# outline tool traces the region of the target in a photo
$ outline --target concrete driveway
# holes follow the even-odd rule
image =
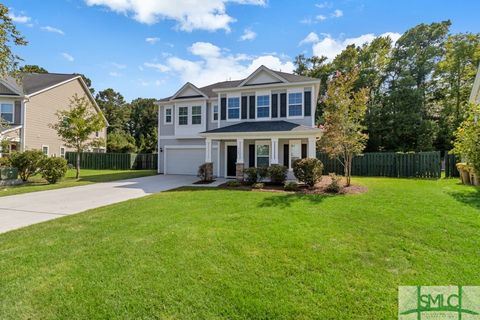
[[[35,192],[4,197],[0,197],[0,233],[27,226],[33,224],[81,212],[86,210],[145,196],[155,193],[172,189],[191,184],[199,179],[193,176],[169,175],[157,175],[147,177],[93,184],[89,185],[52,190]]]

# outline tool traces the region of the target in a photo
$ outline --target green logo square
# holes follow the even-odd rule
[[[400,286],[398,298],[398,316],[399,320],[437,320],[441,319],[462,320],[480,320],[480,286]]]

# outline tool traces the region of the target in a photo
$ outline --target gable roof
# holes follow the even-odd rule
[[[12,95],[17,96],[30,95],[49,88],[70,80],[81,77],[77,74],[40,73],[22,73],[18,79],[10,76],[0,79],[0,95]]]
[[[215,98],[219,95],[214,90],[220,89],[237,88],[241,87],[257,74],[261,71],[267,72],[279,79],[277,83],[297,83],[313,81],[319,81],[319,79],[310,77],[277,71],[268,68],[263,65],[260,67],[248,77],[243,79],[219,82],[213,84],[198,88],[193,86],[203,93],[206,97],[211,98]],[[178,93],[189,83],[187,82],[175,95],[160,99],[159,102],[164,102],[169,101],[175,98]],[[264,85],[263,84],[249,84],[245,86],[249,88],[254,87],[257,85]],[[196,97],[190,97],[193,98],[198,98]]]

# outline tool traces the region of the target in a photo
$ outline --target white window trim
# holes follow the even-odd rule
[[[15,123],[15,102],[9,101],[0,101],[0,118],[1,116],[1,104],[8,104],[12,105],[12,122],[7,122],[13,124]]]
[[[272,103],[271,92],[269,91],[265,91],[261,92],[256,92],[255,97],[255,119],[261,121],[265,120],[269,120],[271,119],[272,109]],[[267,117],[258,117],[258,97],[261,96],[268,96],[269,98],[269,116]]]
[[[60,157],[61,157],[65,159],[66,157],[66,148],[64,146],[60,146],[59,153]],[[64,150],[63,157],[62,154],[62,148]]]
[[[241,96],[237,95],[228,96],[227,94],[226,100],[227,99],[226,104],[227,102],[226,109],[226,121],[229,122],[237,122],[242,121],[241,116]],[[230,119],[229,116],[229,99],[231,99],[232,98],[238,98],[239,102],[239,108],[238,106],[239,113],[239,117]]]
[[[164,107],[164,119],[163,124],[166,125],[172,125],[174,120],[173,113],[173,107],[171,106],[168,106]],[[170,117],[171,115],[171,121],[169,122],[166,121],[167,115],[167,110],[170,110],[171,114]]]
[[[211,122],[215,123],[219,119],[220,115],[219,109],[220,109],[218,105],[219,104],[213,103],[211,105],[211,114],[212,114],[211,118]],[[217,106],[217,120],[214,119],[214,107]]]
[[[43,150],[45,148],[47,148],[47,152],[46,155],[49,156],[50,155],[49,150],[49,146],[47,145],[42,145],[42,150],[41,148],[42,152],[43,153],[44,153]]]
[[[271,147],[271,141],[269,140],[257,140],[259,141],[255,141],[255,167],[258,167],[257,162],[257,145],[267,145],[269,150],[268,161],[270,166],[272,148]]]
[[[293,90],[287,90],[287,119],[300,119],[304,118],[304,90],[302,89],[295,89]],[[290,116],[289,114],[290,105],[290,101],[289,94],[293,94],[291,93],[300,93],[301,95],[301,116]]]
[[[289,168],[287,169],[291,170],[292,168],[292,159],[291,155],[292,145],[296,145],[294,144],[300,145],[300,159],[302,156],[302,141],[300,140],[289,140],[289,150],[288,154],[289,160],[288,158]]]
[[[191,124],[190,115],[190,111],[188,106],[182,105],[177,107],[176,118],[176,124],[178,127],[187,126]],[[180,124],[179,120],[180,118],[180,116],[184,116],[185,115],[180,115],[180,108],[186,108],[187,110],[187,116],[186,114],[187,119],[187,123],[185,124]]]
[[[194,126],[201,125],[202,125],[203,121],[202,106],[200,105],[192,105],[194,106],[190,106],[190,124]],[[200,108],[200,113],[198,114],[196,114],[196,116],[200,116],[200,123],[194,124],[193,123],[193,108],[196,107]]]

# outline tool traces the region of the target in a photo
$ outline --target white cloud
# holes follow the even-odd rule
[[[16,15],[13,13],[9,13],[9,17],[11,18],[13,22],[23,24],[29,23],[31,21],[31,17],[25,15],[19,14],[21,15]]]
[[[177,22],[177,27],[181,30],[189,32],[198,29],[213,31],[223,29],[230,32],[230,23],[237,21],[226,13],[226,4],[230,0],[186,0],[166,1],[144,0],[85,0],[86,4],[90,6],[104,6],[117,13],[126,14],[132,14],[134,19],[141,23],[150,24],[154,24],[165,19],[173,20]],[[266,0],[233,0],[232,2],[243,5],[253,5],[266,6]]]
[[[109,72],[109,75],[113,77],[120,77],[121,75],[121,74],[115,71],[111,71],[113,72]]]
[[[343,11],[338,9],[334,10],[334,11],[331,16],[334,18],[338,18],[343,16]]]
[[[71,55],[67,53],[64,52],[60,54],[64,57],[63,58],[70,62],[73,62],[74,61],[74,57]]]
[[[158,71],[162,72],[166,72],[170,70],[171,69],[167,66],[163,64],[157,63],[150,63],[146,62],[145,64],[144,62],[144,66],[150,68],[156,69]]]
[[[205,42],[196,42],[189,47],[189,50],[196,58],[191,60],[174,56],[168,57],[164,64],[152,63],[145,63],[144,66],[154,68],[163,72],[169,72],[180,77],[185,82],[189,81],[198,86],[202,86],[230,79],[240,79],[246,77],[260,66],[263,65],[275,70],[281,70],[285,72],[291,72],[295,69],[293,63],[272,54],[268,54],[260,56],[254,57],[243,54],[232,54],[211,43]]]
[[[321,21],[323,21],[327,19],[328,18],[324,15],[321,14],[316,16],[316,20]]]
[[[111,65],[116,68],[119,69],[126,69],[127,67],[127,65],[119,63],[113,62],[112,61]]]
[[[56,33],[61,35],[65,35],[64,31],[63,31],[60,29],[53,27],[49,26],[45,26],[40,28],[43,30],[49,32]]]
[[[150,44],[152,44],[152,45],[157,43],[160,39],[161,38],[155,37],[149,37],[145,38],[145,41]]]
[[[376,35],[369,33],[357,37],[342,39],[333,39],[330,35],[326,34],[323,39],[320,40],[313,44],[312,51],[315,56],[326,56],[329,60],[333,60],[343,49],[349,45],[354,44],[358,46],[368,43],[375,39]],[[401,35],[401,34],[393,32],[386,32],[378,36],[389,36],[395,43]]]
[[[311,32],[301,41],[300,41],[299,45],[302,45],[312,43],[316,43],[320,41],[319,37],[318,36],[315,32]]]
[[[245,41],[248,40],[250,41],[255,39],[257,35],[254,31],[248,28],[244,30],[244,32],[240,38],[241,41]]]
[[[334,5],[330,2],[322,2],[324,3],[315,4],[316,7],[321,9],[326,8],[330,8]]]

